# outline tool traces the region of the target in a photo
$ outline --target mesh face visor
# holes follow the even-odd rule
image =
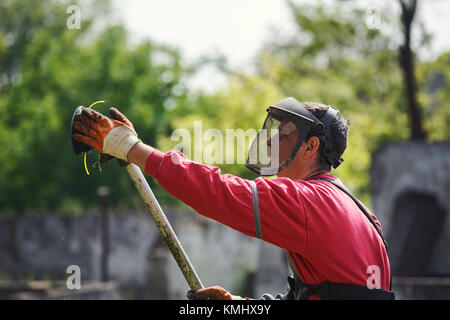
[[[307,119],[300,120],[294,119],[287,113],[277,110],[269,108],[268,111],[269,113],[264,122],[263,128],[260,130],[250,146],[249,154],[245,166],[262,176],[270,176],[274,175],[286,167],[292,161],[313,123],[311,120]]]

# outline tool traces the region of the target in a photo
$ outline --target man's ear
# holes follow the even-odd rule
[[[309,158],[313,156],[318,152],[320,144],[320,140],[315,136],[311,136],[308,141],[304,142],[306,143],[305,152],[305,159]]]

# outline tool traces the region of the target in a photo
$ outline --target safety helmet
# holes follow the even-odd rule
[[[338,110],[330,106],[325,114],[319,119],[312,114],[303,104],[292,97],[289,97],[281,100],[266,110],[268,114],[264,122],[263,128],[259,132],[251,144],[248,157],[245,166],[250,169],[263,176],[269,176],[274,175],[288,166],[295,157],[305,138],[309,135],[317,136],[323,145],[322,154],[330,166],[337,168],[343,161],[341,154],[336,149],[331,138],[331,125],[338,114]],[[295,130],[298,130],[298,141],[290,153],[289,158],[281,163],[279,157],[280,137],[284,137]]]

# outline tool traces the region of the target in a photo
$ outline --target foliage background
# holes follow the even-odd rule
[[[364,10],[353,8],[348,0],[344,10],[340,5],[303,5],[287,2],[295,19],[297,31],[293,38],[283,38],[274,34],[256,55],[253,73],[230,69],[223,57],[212,57],[187,65],[177,49],[148,40],[130,44],[130,36],[122,25],[107,18],[112,6],[107,0],[83,3],[82,29],[68,30],[66,8],[73,2],[49,0],[36,1],[16,0],[0,0],[0,211],[4,214],[39,214],[52,211],[81,213],[98,205],[97,188],[102,185],[110,186],[114,209],[143,206],[126,173],[113,162],[102,165],[102,171],[90,168],[91,176],[85,174],[82,161],[72,153],[69,136],[71,115],[78,105],[87,106],[95,100],[105,100],[106,104],[96,105],[97,110],[105,114],[110,106],[117,106],[133,123],[144,141],[166,152],[176,145],[169,137],[177,127],[192,130],[194,121],[202,120],[204,129],[259,129],[267,106],[286,96],[293,96],[302,101],[316,101],[335,106],[352,122],[344,165],[334,172],[354,193],[370,206],[369,173],[372,152],[388,141],[406,141],[410,132],[398,58],[399,17],[383,15],[384,30],[370,30],[365,26]],[[450,100],[450,53],[444,53],[432,61],[416,60],[419,100],[424,109],[424,122],[431,141],[449,140]],[[204,64],[216,63],[228,77],[228,83],[212,94],[189,88],[188,81]],[[224,172],[248,178],[256,176],[241,165],[219,165]],[[148,178],[162,204],[181,205],[177,202]],[[425,48],[431,44],[432,38],[422,27],[419,44]],[[97,155],[91,153],[88,158],[90,165],[97,160]]]

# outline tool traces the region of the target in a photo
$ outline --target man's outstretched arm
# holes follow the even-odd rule
[[[305,253],[307,246],[306,216],[298,195],[299,189],[293,182],[282,179],[269,180],[261,178],[252,181],[228,174],[221,174],[220,168],[200,164],[185,158],[179,151],[172,151],[164,153],[139,141],[132,125],[117,109],[113,110],[114,116],[110,119],[92,110],[84,109],[80,115],[75,118],[74,127],[79,133],[73,135],[74,139],[91,146],[101,153],[106,153],[120,159],[134,163],[157,180],[159,184],[171,194],[193,208],[199,213],[231,227],[250,236],[259,237],[268,242],[295,252]],[[224,289],[209,288],[204,293],[211,297],[230,298]],[[259,205],[255,206],[255,202],[257,198]]]
[[[216,167],[201,164],[186,158],[182,153],[175,151],[164,153],[140,142],[131,122],[116,109],[112,109],[112,120],[91,109],[84,108],[81,114],[75,117],[74,127],[78,132],[73,135],[74,139],[91,146],[98,151],[136,164],[144,171],[157,180],[159,184],[175,197],[187,204],[201,214],[231,227],[247,235],[261,238],[266,241],[294,252],[303,253],[307,250],[307,232],[306,216],[300,195],[301,189],[292,181],[283,178],[271,180],[259,178],[254,181],[245,179],[229,174],[221,174],[220,169]]]
[[[154,148],[151,147],[141,142],[139,142],[133,146],[128,153],[128,161],[135,164],[140,167],[142,171],[145,171],[146,164],[148,159]]]

